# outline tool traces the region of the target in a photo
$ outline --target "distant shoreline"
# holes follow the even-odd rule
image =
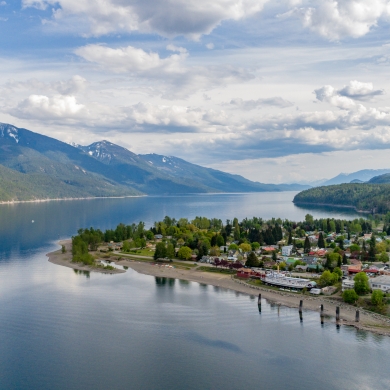
[[[361,213],[368,214],[371,212],[357,209],[355,206],[349,205],[334,204],[324,203],[316,203],[310,202],[294,201],[293,199],[293,203],[297,205],[304,205],[323,206],[336,207],[353,209],[354,210],[357,212]]]
[[[105,196],[99,197],[89,197],[67,198],[47,198],[43,199],[25,200],[0,201],[0,205],[10,204],[10,205],[14,204],[25,203],[39,203],[57,201],[65,201],[84,200],[105,199],[117,199],[132,198],[145,197],[149,195],[129,195],[127,196],[111,196],[103,197]]]

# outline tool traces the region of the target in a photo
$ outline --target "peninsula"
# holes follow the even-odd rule
[[[266,221],[256,218],[239,222],[236,218],[223,224],[221,220],[198,217],[191,221],[166,217],[146,231],[143,223],[129,225],[119,224],[115,230],[102,231],[91,229],[82,229],[70,240],[60,242],[61,249],[48,254],[50,262],[82,271],[109,273],[123,273],[130,268],[140,273],[158,277],[175,278],[212,285],[251,295],[262,293],[262,297],[274,303],[290,307],[298,307],[301,299],[304,309],[319,311],[320,305],[324,305],[324,315],[334,316],[337,307],[341,308],[341,323],[383,334],[390,335],[390,321],[387,296],[381,292],[381,301],[374,305],[369,291],[360,291],[353,283],[353,275],[361,260],[356,260],[357,252],[364,261],[385,259],[388,248],[387,226],[383,224],[380,234],[374,222],[362,219],[353,221],[327,219],[315,220],[308,214],[303,222],[274,220]],[[267,286],[257,274],[274,269],[285,273],[289,271],[291,276],[316,281],[324,292],[317,296],[305,290],[299,293]],[[352,283],[351,293],[360,292],[352,302],[348,298],[344,282]],[[370,277],[369,287],[375,294],[375,277]],[[355,322],[356,309],[360,309],[360,322]],[[370,249],[366,248],[366,235],[371,237],[367,245]],[[371,269],[378,268],[373,261]],[[375,259],[369,258],[371,252]],[[304,262],[313,262],[307,266]],[[344,231],[345,236],[339,232]]]

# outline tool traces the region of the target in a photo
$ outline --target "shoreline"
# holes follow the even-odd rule
[[[335,204],[323,203],[304,202],[299,201],[295,203],[293,199],[293,203],[296,205],[304,205],[323,206],[335,207],[344,208],[349,208],[354,210],[359,213],[368,214],[370,214],[370,211],[360,210],[355,207],[356,206],[348,205]]]
[[[309,310],[317,312],[320,318],[320,305],[324,304],[324,309],[325,321],[330,321],[336,323],[335,317],[336,307],[340,307],[340,325],[345,325],[354,327],[359,330],[369,331],[378,334],[386,336],[390,336],[390,318],[338,301],[331,297],[321,296],[310,296],[282,291],[266,289],[266,287],[252,286],[240,280],[234,279],[230,275],[198,271],[196,268],[188,270],[175,268],[165,264],[158,264],[122,258],[121,260],[112,260],[115,264],[128,267],[141,274],[157,277],[162,277],[185,280],[227,289],[237,292],[257,297],[260,292],[263,299],[274,304],[298,309],[301,299],[303,302],[303,311]],[[71,263],[71,240],[59,241],[59,245],[65,245],[67,250],[65,255],[59,250],[47,254],[49,262],[59,265],[83,271],[117,274],[126,272],[127,271],[117,269],[113,270],[106,270],[92,267],[84,266],[78,263]],[[360,322],[355,322],[355,313],[358,308],[360,312]]]
[[[144,194],[146,195],[134,195],[118,196],[96,197],[88,197],[66,198],[47,198],[43,199],[25,200],[0,201],[0,205],[10,205],[22,203],[39,203],[57,201],[65,201],[84,200],[105,199],[117,199],[132,198],[145,197],[149,195]]]
[[[81,264],[82,263],[76,263],[72,262],[72,255],[71,253],[72,249],[71,245],[71,241],[71,239],[64,240],[57,242],[60,246],[64,245],[67,253],[62,253],[61,249],[46,254],[48,261],[53,264],[62,266],[76,270],[80,271],[99,272],[97,273],[114,274],[124,273],[127,271],[118,269],[110,270],[102,268],[93,267]]]

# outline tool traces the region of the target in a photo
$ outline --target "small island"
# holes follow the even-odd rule
[[[104,232],[94,228],[80,229],[72,239],[60,242],[61,250],[48,254],[50,262],[80,271],[98,272],[115,274],[124,273],[129,268],[141,273],[159,277],[176,278],[213,285],[252,295],[261,294],[263,298],[284,306],[298,307],[301,300],[305,309],[318,311],[321,305],[326,308],[321,313],[327,316],[334,316],[337,307],[341,310],[340,319],[346,324],[383,334],[390,335],[390,276],[389,263],[390,237],[390,219],[388,214],[369,219],[340,220],[327,218],[315,219],[308,213],[303,221],[296,222],[274,218],[266,221],[259,218],[245,219],[240,222],[236,219],[223,221],[215,218],[197,217],[192,220],[167,217],[147,229],[143,222],[130,225],[120,224],[114,229],[109,229]],[[355,311],[359,309],[359,322],[356,321]]]

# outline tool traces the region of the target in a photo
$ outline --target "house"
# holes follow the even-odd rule
[[[381,290],[384,292],[390,292],[390,276],[386,275],[383,275],[376,277],[369,280],[369,283],[372,290]]]
[[[304,256],[302,260],[302,261],[306,263],[306,265],[316,265],[318,261],[318,258],[315,256]]]
[[[159,234],[154,235],[154,238],[157,239],[162,239],[163,237],[163,235]]]
[[[342,282],[342,291],[344,291],[350,289],[354,289],[354,282],[353,280],[345,279]]]
[[[241,268],[237,270],[237,272],[236,276],[240,278],[244,278],[249,279],[253,272],[251,269],[247,268]]]
[[[307,270],[307,266],[299,265],[298,264],[295,268],[296,271],[299,272],[306,272]]]
[[[289,245],[287,246],[283,246],[282,249],[282,256],[286,256],[287,257],[291,255],[293,247],[293,245]]]

